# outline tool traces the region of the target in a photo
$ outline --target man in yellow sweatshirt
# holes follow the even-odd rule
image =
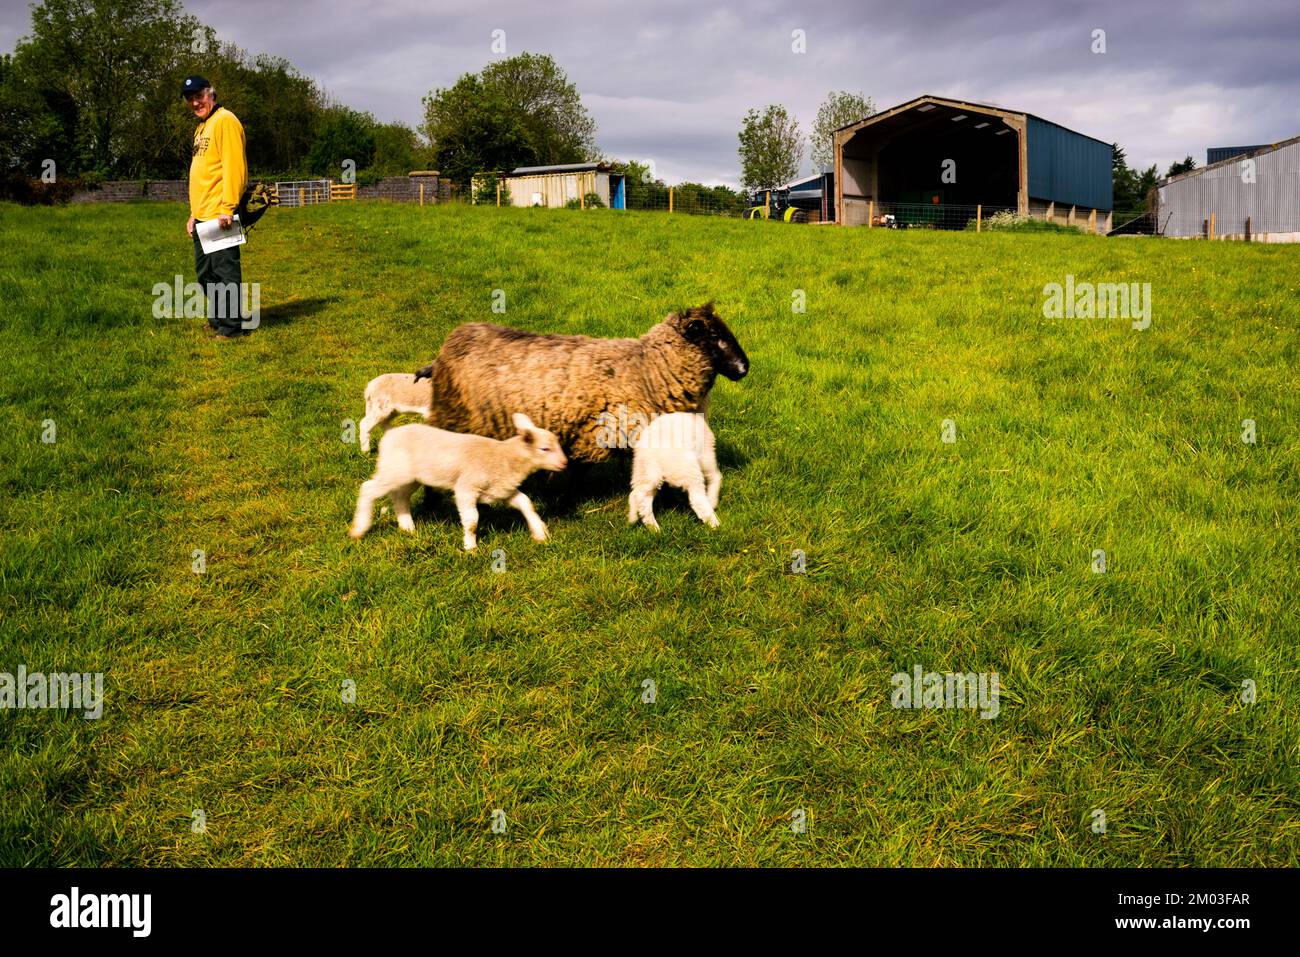
[[[208,322],[218,340],[228,340],[249,334],[255,322],[243,322],[240,303],[244,302],[239,245],[208,253],[203,252],[195,224],[216,218],[223,229],[229,228],[247,182],[244,130],[239,120],[227,109],[216,103],[214,89],[205,78],[195,75],[184,80],[182,95],[200,122],[194,135],[189,180],[190,218],[186,227],[193,240],[198,280],[208,294]],[[225,284],[225,292],[214,288],[214,284]]]

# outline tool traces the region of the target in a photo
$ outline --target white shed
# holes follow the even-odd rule
[[[517,168],[503,178],[502,184],[509,191],[510,203],[515,206],[540,206],[552,208],[563,207],[569,202],[594,193],[607,208],[622,209],[626,208],[625,177],[602,163],[560,165]]]

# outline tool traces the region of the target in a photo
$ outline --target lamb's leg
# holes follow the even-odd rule
[[[711,527],[718,527],[720,523],[712,507],[702,478],[692,482],[687,490],[691,506],[697,516]]]
[[[639,505],[638,490],[635,485],[631,491],[628,498],[628,515],[627,520],[629,524],[636,524],[639,519]]]
[[[548,537],[548,532],[544,523],[537,514],[527,496],[521,492],[517,492],[509,501],[510,505],[514,507],[522,513],[528,525],[532,538],[538,542],[544,542]]]
[[[658,483],[641,487],[639,491],[639,513],[642,520],[649,528],[657,532],[661,530],[655,518],[653,511],[653,501],[658,489]]]
[[[373,429],[378,426],[383,425],[392,414],[376,406],[367,405],[366,414],[359,426],[359,444],[363,452],[370,452],[370,437]]]
[[[390,491],[388,487],[381,479],[373,478],[362,484],[359,495],[352,525],[348,535],[355,539],[359,539],[365,534],[371,525],[374,502]]]
[[[411,496],[418,487],[418,483],[413,482],[390,491],[390,498],[399,528],[404,531],[413,533],[415,529],[410,507]]]
[[[455,489],[454,495],[463,530],[463,546],[466,551],[472,551],[476,548],[477,542],[478,513],[477,506],[478,499],[477,493],[474,489],[462,486]]]
[[[722,483],[722,476],[717,464],[714,450],[710,448],[705,450],[699,459],[706,486],[706,493],[712,508],[716,511],[720,494],[720,487]]]

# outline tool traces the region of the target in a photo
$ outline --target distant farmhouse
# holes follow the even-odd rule
[[[894,205],[924,204],[987,208],[985,215],[999,209],[1103,232],[1109,230],[1112,207],[1112,145],[1029,114],[996,106],[925,95],[838,129],[835,135],[834,203],[836,220],[845,225],[862,225]]]
[[[1300,242],[1300,136],[1277,144],[1252,147],[1225,147],[1207,149],[1208,165],[1158,182],[1154,210],[1157,231],[1168,237],[1234,239],[1268,242]]]

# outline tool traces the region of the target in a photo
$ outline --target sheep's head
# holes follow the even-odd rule
[[[563,471],[567,465],[567,459],[557,437],[549,431],[536,427],[524,413],[513,413],[512,420],[527,449],[533,457],[536,468],[551,471]]]
[[[681,335],[707,355],[715,372],[735,381],[744,377],[749,369],[748,357],[726,324],[714,311],[714,306],[711,302],[703,306],[679,310],[668,319]]]

